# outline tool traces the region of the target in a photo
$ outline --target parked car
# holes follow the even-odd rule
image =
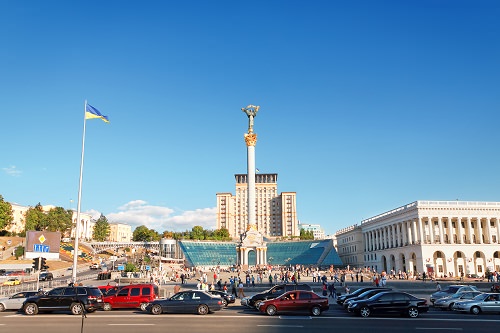
[[[432,293],[430,297],[430,301],[433,305],[437,299],[444,297],[451,296],[458,293],[466,291],[478,291],[478,289],[473,285],[450,285],[446,289]]]
[[[420,313],[428,311],[429,307],[426,299],[418,298],[410,294],[404,292],[388,291],[379,293],[367,299],[352,302],[349,306],[349,312],[352,312],[363,317],[367,317],[374,313],[394,313],[405,314],[412,318],[418,317]]]
[[[8,280],[4,281],[3,285],[6,286],[11,286],[20,285],[21,283],[21,281],[17,278],[9,278]]]
[[[39,281],[49,281],[53,280],[53,273],[49,272],[41,272],[39,275]]]
[[[103,298],[103,308],[106,312],[112,309],[127,308],[139,308],[142,310],[146,309],[147,304],[158,298],[159,293],[158,286],[154,284],[133,284],[120,287],[114,294],[107,293]]]
[[[22,306],[24,301],[29,297],[33,296],[37,294],[37,291],[23,291],[10,296],[11,297],[0,298],[0,312],[7,310],[17,310],[21,309]]]
[[[351,298],[357,297],[363,293],[369,290],[379,289],[379,287],[372,286],[370,287],[365,287],[357,289],[351,293],[338,296],[336,300],[337,304],[338,304],[342,305],[345,301]]]
[[[30,297],[23,302],[22,308],[25,314],[30,315],[35,315],[40,311],[48,312],[53,311],[61,311],[68,310],[75,315],[80,315],[84,311],[93,312],[102,307],[102,295],[100,291],[97,287],[87,286],[70,286],[66,287],[55,288],[44,294]]]
[[[233,295],[223,291],[217,290],[209,290],[208,292],[213,295],[219,296],[221,297],[223,302],[223,306],[227,308],[228,304],[235,303],[235,301],[236,297]]]
[[[116,294],[116,293],[120,287],[121,286],[116,285],[110,286],[112,285],[106,285],[104,286],[98,286],[98,287],[101,292],[103,296],[108,296]]]
[[[466,292],[461,292],[457,293],[438,299],[434,302],[434,307],[439,308],[443,310],[448,310],[446,309],[452,310],[453,307],[456,302],[466,301],[467,300],[471,300],[478,295],[482,293],[483,292],[477,291],[464,291]]]
[[[479,314],[483,312],[500,312],[500,294],[496,293],[484,293],[477,295],[474,299],[455,303],[452,309],[455,311],[465,312],[469,312],[473,314]]]
[[[329,305],[328,298],[320,296],[311,291],[301,290],[297,290],[293,291],[289,291],[277,298],[260,301],[258,302],[257,307],[260,312],[272,316],[279,313],[302,312],[308,312],[314,316],[318,316],[323,312],[329,310]]]
[[[175,294],[171,297],[166,299],[157,299],[148,304],[145,310],[150,313],[156,315],[163,313],[196,313],[202,315],[221,310],[223,306],[222,298],[217,296],[212,295],[202,290],[189,290],[187,291],[182,291]]]
[[[371,289],[366,291],[355,297],[349,298],[342,304],[345,310],[348,310],[348,305],[355,301],[367,299],[373,296],[378,293],[393,290],[390,288],[378,288],[376,289]]]
[[[289,291],[301,290],[312,291],[312,288],[307,284],[279,284],[281,285],[276,285],[269,289],[265,291],[254,295],[245,299],[242,299],[242,305],[246,305],[250,307],[256,307],[256,303],[259,301],[276,298],[280,296]]]
[[[90,265],[90,269],[92,270],[96,270],[101,268],[100,265],[101,264],[95,263],[94,263]]]

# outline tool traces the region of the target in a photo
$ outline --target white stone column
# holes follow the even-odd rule
[[[441,244],[445,244],[445,240],[444,225],[444,219],[443,217],[439,217],[438,220],[439,231],[440,235],[439,236]]]
[[[419,236],[419,240],[421,244],[424,244],[425,242],[425,229],[423,223],[423,219],[420,217],[418,217],[417,224],[418,224]]]
[[[482,244],[483,242],[483,230],[481,222],[481,218],[479,216],[477,219],[477,225],[478,235],[477,239],[479,244]]]
[[[392,247],[396,247],[397,242],[396,244],[397,237],[396,236],[397,230],[397,226],[398,225],[394,224],[391,226],[392,236]]]
[[[433,244],[434,244],[434,224],[432,220],[432,218],[428,218],[428,222],[430,235],[430,243]]]
[[[247,152],[248,156],[247,170],[248,176],[247,180],[248,190],[248,226],[256,226],[255,197],[255,146],[251,145],[247,145]]]
[[[463,238],[462,219],[461,217],[457,217],[457,224],[458,242],[456,243],[461,244],[463,244],[464,243]]]
[[[473,240],[472,236],[473,232],[472,223],[472,219],[469,217],[467,217],[466,220],[466,229],[467,227],[466,234],[468,239],[468,243],[471,244],[473,244]]]
[[[449,217],[448,220],[448,231],[450,244],[455,244],[454,237],[454,233],[453,226],[452,217]]]

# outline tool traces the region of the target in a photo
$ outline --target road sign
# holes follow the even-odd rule
[[[48,245],[38,244],[34,244],[34,252],[43,252],[48,253],[50,249],[50,246]]]
[[[145,266],[145,268],[148,272],[150,270],[150,266]]]
[[[124,265],[118,265],[117,268],[119,271],[123,271],[124,269]]]

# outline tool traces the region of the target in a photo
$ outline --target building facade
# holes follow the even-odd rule
[[[283,192],[278,195],[277,182],[277,174],[256,174],[255,184],[256,190],[256,224],[258,231],[267,237],[285,237],[298,236],[299,234],[296,204],[296,192]],[[248,224],[247,179],[247,174],[235,174],[236,186],[236,194],[226,193],[217,193],[217,212],[216,217],[217,221],[217,229],[224,228],[228,230],[231,237],[238,238],[247,230]]]
[[[314,239],[325,239],[325,234],[323,230],[319,224],[309,224],[299,223],[299,230],[311,231],[313,233]]]
[[[362,237],[362,249],[357,249],[356,255],[363,254],[362,266],[378,271],[400,271],[412,274],[425,272],[438,277],[445,276],[452,276],[456,277],[462,274],[484,276],[486,271],[500,271],[500,249],[499,245],[500,233],[500,202],[442,201],[417,201],[362,221],[360,226]],[[359,233],[358,228],[348,229],[336,233],[338,239],[354,232]],[[350,246],[350,242],[346,242],[346,246]]]
[[[109,241],[114,242],[129,242],[132,240],[133,232],[132,234],[132,229],[130,225],[118,223],[109,223],[110,228]]]
[[[362,230],[360,225],[356,225],[348,227],[338,231],[335,235],[337,252],[342,261],[345,266],[356,267],[360,267],[364,266],[364,262],[363,255],[364,255],[363,236]]]

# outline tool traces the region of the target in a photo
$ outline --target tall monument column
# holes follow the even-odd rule
[[[256,224],[255,203],[255,169],[256,171],[255,162],[255,147],[257,140],[257,135],[253,132],[253,128],[254,118],[256,116],[259,109],[259,106],[250,105],[245,108],[242,108],[242,111],[246,113],[249,119],[249,125],[248,132],[244,134],[244,137],[247,148],[247,185],[248,191],[247,195],[248,201],[248,221],[247,230],[257,230]]]
[[[257,230],[256,211],[255,178],[256,167],[255,166],[255,147],[257,140],[257,136],[253,130],[254,119],[256,116],[260,106],[249,105],[241,110],[248,116],[249,122],[248,132],[244,134],[244,137],[247,148],[247,196],[248,200],[247,204],[248,210],[247,214],[248,220],[246,231],[241,237],[241,241],[239,248],[245,250],[239,251],[240,255],[238,259],[239,264],[247,266],[249,264],[248,257],[248,253],[253,250],[256,255],[256,265],[263,265],[267,260],[260,255],[260,248],[266,248],[262,234]]]

